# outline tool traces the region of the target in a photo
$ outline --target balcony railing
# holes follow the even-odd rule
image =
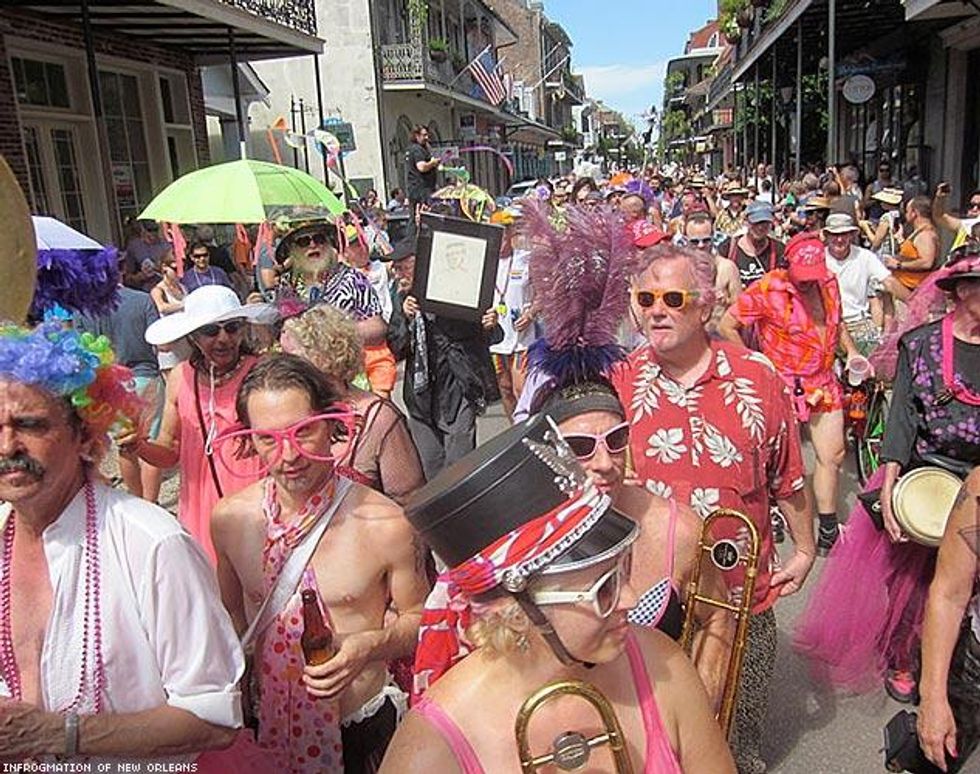
[[[452,61],[435,62],[430,58],[428,50],[420,44],[409,42],[384,45],[380,47],[382,78],[384,83],[415,82],[425,82],[438,85],[469,97],[484,100],[484,96],[469,71],[458,72]]]
[[[225,4],[243,10],[256,16],[286,27],[311,35],[317,35],[316,8],[315,0],[219,0]]]

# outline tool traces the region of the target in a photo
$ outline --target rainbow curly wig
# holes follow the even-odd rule
[[[9,324],[0,326],[0,377],[40,387],[55,395],[66,399],[93,436],[122,432],[137,426],[145,404],[136,390],[135,380],[130,369],[115,363],[115,356],[108,338],[78,331],[52,319],[32,329]]]

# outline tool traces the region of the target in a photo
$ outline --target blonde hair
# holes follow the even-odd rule
[[[297,317],[288,319],[284,324],[283,333],[289,333],[302,350],[300,354],[319,368],[330,379],[346,386],[363,370],[363,350],[355,322],[349,315],[329,305],[317,305]]]
[[[531,634],[534,628],[531,622],[516,600],[512,599],[501,604],[492,604],[488,606],[474,605],[475,621],[467,628],[466,635],[469,641],[493,657],[524,652],[529,648]]]

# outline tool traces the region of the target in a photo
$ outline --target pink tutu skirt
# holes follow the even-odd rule
[[[915,671],[918,662],[925,602],[935,566],[936,550],[916,543],[893,544],[884,530],[878,530],[859,500],[851,512],[845,529],[828,557],[825,567],[797,624],[793,640],[795,648],[809,660],[811,676],[818,683],[850,692],[862,693],[880,686],[888,668]],[[883,470],[879,470],[868,482],[866,491],[877,489],[883,480]]]

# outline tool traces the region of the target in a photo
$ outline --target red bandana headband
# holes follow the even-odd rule
[[[473,613],[472,597],[487,592],[500,585],[513,592],[523,591],[529,576],[545,567],[582,537],[607,510],[610,500],[590,481],[572,498],[539,517],[512,530],[468,560],[440,575],[427,599],[422,615],[414,668],[413,703],[452,666],[473,649],[464,636],[472,621]]]

